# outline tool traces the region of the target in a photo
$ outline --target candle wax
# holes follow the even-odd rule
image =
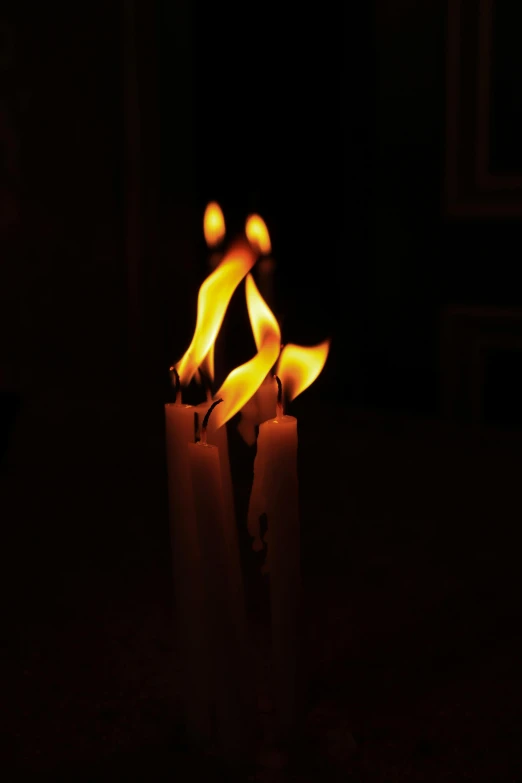
[[[225,514],[225,523],[230,530],[232,535],[237,538],[237,533],[235,513],[235,507],[228,446],[228,437],[226,424],[216,429],[216,427],[211,414],[207,428],[207,442],[218,447]],[[209,402],[198,405],[195,409],[197,411],[199,419],[199,427],[201,428],[202,422],[210,406]]]
[[[300,545],[298,503],[297,451],[297,421],[294,417],[284,416],[260,424],[254,468],[254,479],[248,514],[248,528],[252,536],[259,538],[259,516],[266,512],[268,528],[268,571],[269,575],[272,625],[272,643],[274,680],[273,689],[280,730],[283,736],[288,736],[295,730],[298,714],[297,654],[298,646],[298,622],[300,587]]]
[[[190,475],[188,443],[194,436],[194,407],[173,403],[165,405],[169,508],[176,612],[176,641],[179,651],[182,674],[182,694],[187,723],[187,730],[192,740],[201,740],[210,735],[210,717],[208,701],[209,673],[208,643],[205,635],[203,577],[201,566],[201,555],[198,538]]]
[[[226,512],[222,486],[219,447],[200,442],[189,444],[190,467],[196,519],[202,555],[205,590],[205,615],[209,633],[209,644],[212,651],[212,669],[211,680],[216,709],[216,713],[220,743],[225,754],[233,759],[241,755],[245,740],[245,712],[247,701],[247,684],[246,629],[244,598],[237,541],[226,522]]]

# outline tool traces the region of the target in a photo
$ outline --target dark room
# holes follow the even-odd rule
[[[0,7],[0,505],[4,569],[4,780],[88,783],[120,780],[247,783],[517,783],[522,781],[522,535],[522,276],[519,271],[522,236],[522,11],[520,0],[389,0],[285,6],[275,2],[205,5],[184,0],[125,0],[69,4],[20,0]]]

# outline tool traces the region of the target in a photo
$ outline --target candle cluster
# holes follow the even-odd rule
[[[257,447],[247,525],[257,551],[269,541],[266,570],[269,574],[272,624],[273,697],[282,734],[291,734],[297,721],[297,690],[296,671],[299,588],[299,532],[297,454],[297,419],[283,413],[284,401],[291,401],[314,381],[323,368],[329,349],[329,340],[311,348],[289,344],[282,347],[280,326],[271,308],[274,266],[269,235],[263,220],[255,214],[247,219],[244,238],[237,239],[224,253],[225,223],[220,206],[211,202],[204,213],[204,231],[209,251],[209,274],[199,289],[195,334],[186,352],[171,369],[176,401],[165,405],[170,518],[177,610],[177,636],[182,664],[187,728],[193,740],[206,742],[217,738],[224,754],[237,758],[247,745],[251,701],[245,611],[226,423],[240,411],[239,430],[246,442]],[[214,375],[214,349],[231,297],[244,279],[245,299],[256,348],[255,356],[229,373],[214,397],[210,388]],[[195,379],[207,383],[207,403],[194,406],[183,404],[183,390]],[[261,539],[259,519],[266,514],[269,538]],[[258,287],[251,272],[257,272]]]

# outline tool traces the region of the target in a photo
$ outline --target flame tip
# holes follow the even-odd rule
[[[225,221],[223,213],[219,204],[215,201],[211,201],[206,206],[203,219],[203,226],[205,239],[208,247],[214,248],[223,242],[225,235]]]
[[[248,216],[245,225],[245,232],[248,240],[254,249],[260,254],[265,255],[271,253],[271,242],[269,233],[265,221],[257,214],[252,214]]]

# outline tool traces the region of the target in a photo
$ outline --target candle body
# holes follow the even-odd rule
[[[270,419],[274,419],[276,415],[277,387],[274,377],[270,374],[256,392],[258,423],[260,424]]]
[[[269,575],[272,625],[273,677],[274,702],[277,710],[280,734],[287,739],[296,731],[299,716],[298,661],[298,625],[300,590],[300,547],[298,499],[297,452],[297,421],[294,417],[284,416],[262,423],[259,429],[257,452],[254,465],[254,479],[248,515],[248,527],[252,535],[259,536],[259,516],[266,512],[268,528],[268,571]]]
[[[238,547],[236,539],[226,522],[226,512],[222,488],[219,447],[201,443],[189,443],[190,468],[196,519],[201,549],[205,589],[205,615],[209,633],[209,645],[212,651],[211,690],[214,696],[220,744],[226,756],[234,759],[241,755],[248,735],[246,713],[248,703],[245,608]]]
[[[228,438],[226,424],[216,429],[212,416],[210,416],[207,429],[207,442],[218,447],[219,451],[219,458],[225,514],[225,525],[237,539],[237,533],[235,513],[235,507],[228,446]],[[205,415],[210,407],[209,403],[203,403],[195,408],[198,414],[200,429]],[[191,440],[195,440],[192,436]]]
[[[208,698],[209,680],[209,660],[204,615],[204,599],[202,566],[191,483],[188,448],[188,442],[194,438],[194,407],[178,404],[166,404],[165,408],[166,424],[166,442],[168,477],[169,510],[175,593],[176,621],[176,641],[179,651],[182,674],[182,694],[189,736],[193,740],[204,739],[210,735],[210,718]]]
[[[275,417],[276,413],[277,387],[273,376],[269,375],[241,411],[241,417],[238,427],[239,432],[248,445],[253,445],[256,439],[255,430],[256,426],[266,421]]]

